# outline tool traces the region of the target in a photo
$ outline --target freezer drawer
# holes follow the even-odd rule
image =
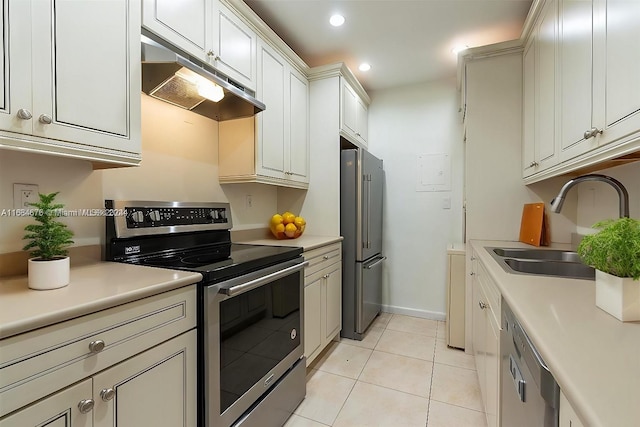
[[[363,334],[367,328],[381,311],[382,295],[382,267],[385,256],[377,255],[362,263],[359,263],[358,276],[356,294],[356,334]]]

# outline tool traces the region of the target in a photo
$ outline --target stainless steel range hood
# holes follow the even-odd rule
[[[149,95],[217,121],[221,121],[252,116],[264,110],[266,106],[254,97],[252,92],[233,82],[208,65],[181,53],[150,34],[143,34],[142,39],[142,90]],[[210,99],[217,96],[224,95],[217,103]]]

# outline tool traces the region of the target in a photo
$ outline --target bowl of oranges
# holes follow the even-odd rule
[[[278,239],[294,239],[300,237],[303,233],[307,222],[302,217],[294,215],[293,213],[287,211],[282,214],[277,213],[271,217],[270,224],[270,229],[273,235]]]

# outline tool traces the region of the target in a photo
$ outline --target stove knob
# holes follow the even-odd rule
[[[134,211],[131,216],[132,219],[134,223],[142,223],[144,220],[144,215],[142,211]]]
[[[219,218],[219,212],[216,210],[211,210],[208,215],[209,219],[211,219],[215,220]]]
[[[219,212],[220,216],[221,219],[225,219],[226,217],[226,210],[222,210]]]
[[[159,211],[155,210],[156,211],[150,211],[148,215],[151,221],[160,221],[161,217]]]

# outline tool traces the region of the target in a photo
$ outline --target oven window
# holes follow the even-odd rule
[[[220,360],[221,414],[290,353],[300,345],[301,322],[300,315],[300,290],[301,272],[297,272],[253,290],[225,300],[220,303]]]

